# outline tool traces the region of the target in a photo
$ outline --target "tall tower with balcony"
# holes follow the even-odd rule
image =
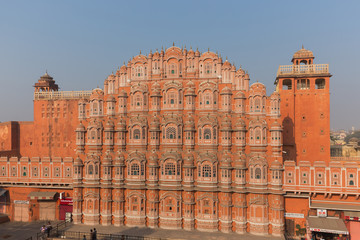
[[[307,161],[313,162],[316,161],[329,161],[330,157],[330,104],[329,87],[331,74],[329,72],[329,68],[328,64],[313,64],[314,56],[312,51],[302,48],[294,54],[292,60],[293,65],[283,65],[279,66],[275,83],[277,91],[280,95],[281,101],[280,110],[281,108],[281,117],[283,128],[283,154],[284,160]]]

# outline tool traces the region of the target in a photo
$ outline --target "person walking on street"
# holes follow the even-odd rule
[[[94,233],[92,229],[90,229],[90,240],[94,240]]]
[[[95,227],[94,230],[94,240],[97,240],[97,231]]]

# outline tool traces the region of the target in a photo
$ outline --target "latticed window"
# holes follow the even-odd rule
[[[205,128],[204,131],[204,139],[211,139],[211,129],[207,128]]]
[[[174,163],[166,163],[165,166],[165,175],[175,175],[175,167]]]
[[[205,71],[208,75],[209,74],[212,72],[212,68],[211,63],[207,63],[205,66]]]
[[[142,71],[142,67],[141,66],[137,66],[136,69],[136,73],[135,73],[137,77],[141,77],[143,75]]]
[[[176,131],[175,127],[168,127],[166,130],[166,138],[169,139],[176,139]]]
[[[142,131],[142,137],[144,140],[146,135],[145,132],[145,128],[143,128]]]
[[[210,105],[211,101],[211,94],[209,93],[205,93],[204,96],[204,104],[206,105]]]
[[[260,100],[261,99],[257,98],[255,100],[255,112],[260,112],[261,109],[260,104]]]
[[[135,129],[133,132],[133,135],[134,139],[140,139],[140,130],[139,129]]]
[[[91,163],[88,167],[88,174],[91,175],[93,174],[93,166]]]
[[[135,105],[137,106],[141,106],[142,104],[142,97],[139,95],[138,94],[135,98]]]
[[[206,164],[202,167],[202,177],[211,177],[211,166]]]
[[[139,175],[139,171],[140,169],[138,164],[135,163],[131,165],[131,175],[138,176]]]
[[[257,179],[261,179],[261,169],[260,168],[256,168],[255,171],[255,178]]]

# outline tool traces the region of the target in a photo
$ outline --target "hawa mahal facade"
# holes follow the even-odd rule
[[[280,235],[286,233],[303,235],[306,229],[311,229],[309,217],[318,217],[317,209],[326,210],[327,217],[343,220],[354,218],[360,206],[359,173],[359,162],[330,158],[330,101],[329,94],[330,74],[327,64],[313,64],[313,53],[303,48],[294,54],[291,65],[280,65],[275,82],[276,90],[268,95],[265,86],[258,82],[250,84],[249,73],[225,61],[217,54],[209,51],[202,53],[173,46],[163,51],[137,55],[106,79],[102,89],[72,92],[58,91],[58,86],[50,75],[44,74],[34,86],[34,122],[8,122],[0,124],[0,185],[3,190],[0,208],[13,220],[24,221],[61,218],[64,198],[70,201],[73,222],[77,224],[142,226],[178,229]],[[346,221],[348,232],[360,225],[358,221]]]

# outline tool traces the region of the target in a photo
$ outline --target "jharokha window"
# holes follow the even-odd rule
[[[168,159],[161,164],[161,178],[164,179],[177,179],[181,177],[181,166],[179,161],[176,161],[172,159]]]
[[[141,163],[137,161],[132,161],[134,162],[129,163],[128,168],[128,176],[134,178],[139,178],[141,175],[143,178],[145,170],[144,163]]]
[[[199,144],[216,144],[217,140],[217,128],[209,125],[204,125],[204,126],[199,128],[198,132],[198,136]]]
[[[201,181],[216,181],[217,179],[217,164],[206,161],[202,162],[204,163],[199,163],[198,166],[198,179]]]

